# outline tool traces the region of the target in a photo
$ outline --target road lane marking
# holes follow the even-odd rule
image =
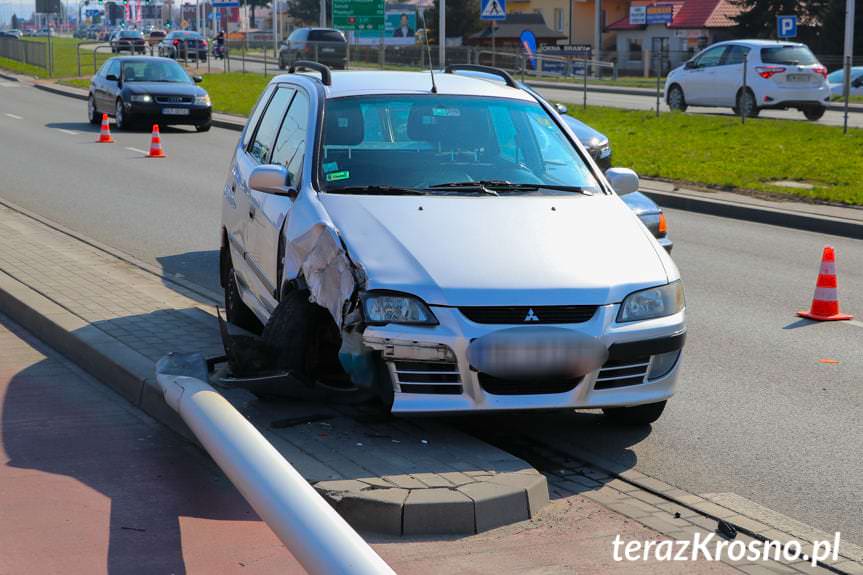
[[[18,120],[22,120],[24,118],[22,117],[14,114],[8,113],[4,113],[5,116]]]
[[[80,133],[75,131],[59,128],[59,132],[60,131],[69,135],[77,135]]]
[[[133,147],[126,147],[125,149],[135,152],[145,155],[148,155],[148,152],[143,150],[138,149]]]

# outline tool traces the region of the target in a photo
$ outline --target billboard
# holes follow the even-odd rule
[[[36,0],[35,5],[37,13],[62,13],[62,0]]]
[[[386,45],[412,45],[416,44],[417,17],[416,4],[387,3],[385,8],[384,19],[383,40]],[[353,34],[358,44],[374,44],[381,42],[381,30],[358,30]]]

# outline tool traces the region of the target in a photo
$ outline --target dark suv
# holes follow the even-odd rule
[[[298,28],[292,32],[285,42],[281,44],[279,54],[279,69],[285,69],[297,60],[312,60],[326,65],[331,68],[344,69],[346,65],[347,43],[345,36],[339,30],[327,28]]]
[[[182,59],[186,60],[191,59],[206,61],[208,51],[207,42],[200,33],[192,31],[187,31],[171,31],[157,46],[157,51],[159,56],[172,58],[177,60]]]

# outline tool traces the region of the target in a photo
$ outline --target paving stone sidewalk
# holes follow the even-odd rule
[[[227,390],[224,395],[271,440],[286,457],[355,527],[393,534],[448,533],[472,533],[531,518],[549,501],[545,478],[524,461],[469,436],[429,420],[402,420],[386,417],[376,411],[312,402],[261,403],[244,390]],[[154,362],[169,352],[200,352],[207,356],[222,355],[214,301],[156,276],[1,204],[0,207],[0,292],[23,292],[13,310],[50,319],[62,316],[72,335],[92,346],[106,346],[113,362],[136,367],[142,382],[118,383],[113,376],[104,381],[153,415],[179,427],[175,416],[164,404],[152,384]],[[71,357],[90,371],[96,359]]]

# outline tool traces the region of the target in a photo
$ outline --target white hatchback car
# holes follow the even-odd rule
[[[827,70],[804,44],[761,40],[735,40],[712,45],[668,74],[665,85],[665,99],[670,109],[683,111],[689,106],[731,107],[738,114],[742,113],[750,117],[757,116],[760,110],[797,108],[803,112],[807,119],[815,121],[822,118],[831,95],[827,79]],[[747,64],[744,84],[744,60]]]
[[[621,422],[646,423],[657,420],[674,388],[686,331],[683,290],[678,270],[668,254],[618,195],[638,190],[638,178],[631,170],[611,169],[603,174],[553,107],[520,88],[507,73],[487,67],[507,84],[458,74],[458,66],[434,75],[416,72],[333,72],[320,64],[300,62],[295,65],[321,74],[292,73],[274,78],[263,93],[237,145],[224,191],[221,268],[228,321],[255,332],[274,353],[273,367],[308,385],[356,389],[377,394],[394,413],[446,413],[501,410],[600,408]]]

